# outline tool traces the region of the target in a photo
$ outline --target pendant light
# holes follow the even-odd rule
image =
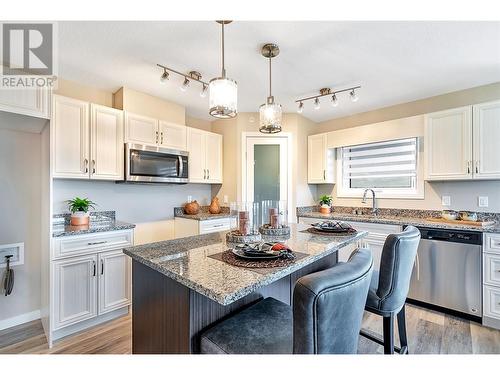
[[[275,103],[274,98],[272,95],[272,80],[271,59],[277,56],[280,51],[278,45],[269,43],[263,46],[260,53],[265,57],[269,59],[269,95],[267,98],[266,103],[261,105],[259,110],[260,116],[260,126],[259,131],[263,133],[276,133],[281,132],[282,114],[282,108],[280,104]]]
[[[224,26],[232,21],[216,21],[221,25],[222,31],[221,37],[222,45],[222,71],[220,77],[210,80],[209,85],[209,113],[214,117],[223,119],[234,118],[237,114],[237,85],[236,81],[226,77],[224,54]]]

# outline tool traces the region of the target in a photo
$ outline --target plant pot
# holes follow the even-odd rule
[[[88,225],[89,223],[89,213],[87,212],[76,212],[71,214],[71,219],[70,224],[73,226],[79,226]]]
[[[323,214],[330,214],[331,212],[331,207],[329,206],[324,205],[320,206],[320,213]]]

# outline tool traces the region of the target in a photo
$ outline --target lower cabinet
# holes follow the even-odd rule
[[[484,234],[483,245],[483,325],[489,326],[500,330],[500,234],[492,233],[488,233]]]
[[[130,258],[121,251],[124,246],[132,245],[132,233],[125,233],[131,242],[117,248],[110,245],[106,249],[107,241],[102,240],[103,233],[97,233],[95,239],[85,234],[85,240],[92,244],[99,243],[105,247],[97,248],[89,247],[88,254],[66,257],[52,261],[53,278],[52,299],[52,321],[54,330],[72,326],[91,319],[100,317],[115,310],[128,306],[131,302],[131,265]],[[63,246],[65,242],[75,241],[74,237],[55,240],[54,246]]]

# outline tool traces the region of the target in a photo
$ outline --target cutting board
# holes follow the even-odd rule
[[[495,222],[493,221],[478,221],[456,220],[450,220],[442,218],[427,218],[426,220],[428,221],[446,224],[459,225],[470,226],[483,227],[487,227],[495,224]]]

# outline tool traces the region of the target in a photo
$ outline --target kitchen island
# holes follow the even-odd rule
[[[297,279],[304,275],[333,266],[337,261],[337,251],[348,246],[355,247],[357,242],[368,233],[362,232],[346,236],[327,236],[308,233],[306,225],[292,223],[290,238],[284,242],[298,255],[295,261],[283,267],[254,269],[233,266],[225,262],[217,256],[228,249],[225,239],[226,232],[215,233],[195,236],[126,248],[124,252],[133,259],[133,294],[132,312],[133,342],[132,349],[133,353],[199,353],[199,340],[200,332],[229,315],[262,298],[273,297],[288,304],[292,301],[293,287]]]

